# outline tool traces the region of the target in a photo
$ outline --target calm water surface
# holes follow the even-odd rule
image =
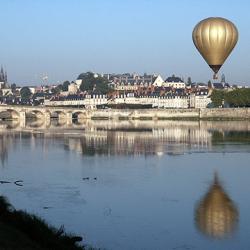
[[[80,124],[67,125],[54,122],[49,126],[35,120],[27,124],[25,128],[21,128],[16,123],[1,124],[0,141],[0,180],[9,181],[23,180],[23,186],[17,186],[13,183],[0,185],[1,194],[7,196],[12,204],[19,209],[24,209],[40,216],[57,227],[64,225],[66,230],[83,236],[86,243],[105,249],[218,249],[250,249],[250,122],[225,122],[129,121],[114,122],[110,121],[87,121]]]

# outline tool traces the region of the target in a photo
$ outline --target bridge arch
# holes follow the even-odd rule
[[[33,128],[42,128],[44,125],[44,119],[38,119],[34,120],[31,120],[26,122],[26,127]]]
[[[57,119],[60,120],[65,120],[67,115],[65,114],[67,113],[62,110],[52,110],[51,113],[51,118]]]
[[[29,118],[33,118],[40,119],[44,118],[44,112],[40,111],[42,110],[34,109],[28,109],[26,112],[26,117]]]
[[[13,109],[8,109],[0,111],[0,119],[5,120],[18,120],[20,117],[20,113]]]
[[[76,120],[81,120],[86,119],[86,112],[84,111],[74,111],[72,115],[73,119]]]
[[[74,111],[72,114],[72,116],[74,123],[78,124],[76,123],[82,123],[82,121],[86,119],[86,112],[84,111],[82,111],[78,110],[80,111]]]

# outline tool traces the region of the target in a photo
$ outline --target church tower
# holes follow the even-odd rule
[[[1,66],[0,77],[0,81],[3,82],[4,82],[4,75],[3,66]]]
[[[9,82],[8,81],[7,76],[7,71],[5,69],[5,74],[4,79],[5,77],[5,83]]]
[[[3,66],[1,66],[0,75],[0,82],[1,88],[6,87],[7,83],[7,73],[8,72],[4,71]]]
[[[224,87],[226,83],[226,79],[225,74],[222,74],[221,78],[221,82],[223,85]]]

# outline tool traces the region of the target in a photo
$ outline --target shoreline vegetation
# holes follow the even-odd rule
[[[82,241],[82,237],[73,235],[66,233],[63,226],[57,229],[49,225],[42,219],[34,215],[28,213],[24,211],[14,209],[13,207],[4,196],[0,196],[0,250],[43,250],[47,249],[52,250],[93,250],[93,248],[84,246],[79,244],[78,242]]]

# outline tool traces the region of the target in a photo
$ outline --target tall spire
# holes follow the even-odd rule
[[[7,71],[5,71],[4,78],[6,84],[8,81],[7,75]]]
[[[4,69],[2,65],[1,64],[0,75],[0,82],[3,83],[3,86],[6,87],[7,81],[7,71],[4,71]]]
[[[2,64],[1,66],[0,77],[0,81],[3,82],[5,82],[4,76],[4,72]]]

